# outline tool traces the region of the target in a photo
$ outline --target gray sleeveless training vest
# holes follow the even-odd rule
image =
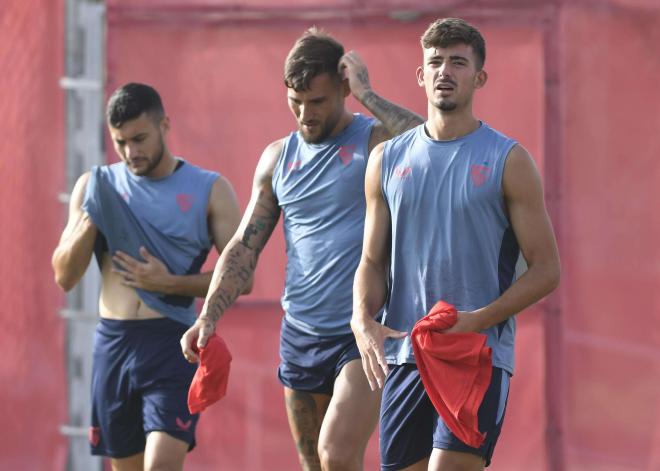
[[[453,304],[461,311],[471,311],[485,306],[500,296],[512,284],[519,252],[518,244],[506,214],[502,191],[502,179],[505,160],[516,142],[482,123],[480,127],[468,135],[449,141],[436,141],[429,138],[423,124],[387,142],[384,148],[382,164],[382,192],[391,212],[392,238],[390,289],[383,322],[393,329],[410,332],[416,321],[425,315],[436,302],[441,299]],[[485,331],[493,351],[493,365],[513,373],[515,322],[514,317]],[[386,356],[389,363],[415,363],[409,339],[399,340],[386,339]]]
[[[296,131],[286,138],[283,151],[273,174],[273,189],[283,213],[287,260],[285,289],[281,301],[287,322],[305,332],[316,335],[337,335],[351,333],[349,322],[352,314],[352,287],[354,274],[361,256],[365,211],[364,181],[368,152],[368,144],[374,120],[355,113],[353,120],[341,133],[319,144],[307,144]]]

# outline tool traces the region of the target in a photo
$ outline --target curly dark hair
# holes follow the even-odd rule
[[[340,43],[324,31],[315,27],[311,27],[296,42],[286,58],[284,70],[284,82],[287,87],[299,92],[309,89],[310,83],[313,78],[324,73],[328,73],[332,79],[340,81],[341,77],[338,70],[339,59],[344,55],[344,48]]]
[[[477,70],[482,70],[486,57],[485,42],[480,32],[474,27],[462,19],[456,18],[445,18],[443,19],[438,19],[429,26],[422,36],[420,41],[423,48],[428,48],[437,47],[444,48],[458,44],[465,44],[471,46],[477,59],[476,64]]]

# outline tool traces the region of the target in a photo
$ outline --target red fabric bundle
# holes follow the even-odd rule
[[[227,388],[229,374],[232,357],[223,339],[214,333],[209,338],[206,346],[198,350],[196,345],[193,345],[193,350],[200,355],[200,363],[188,392],[188,405],[190,413],[194,414],[202,411],[225,396]]]
[[[486,346],[487,336],[479,333],[452,333],[446,334],[442,332],[456,324],[458,318],[455,306],[439,300],[426,316],[416,323],[411,334],[414,353],[418,369],[426,391],[435,408],[453,434],[469,446],[479,449],[485,438],[478,430],[478,411],[490,383],[492,370],[491,348]]]

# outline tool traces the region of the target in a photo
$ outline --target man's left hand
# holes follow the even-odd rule
[[[351,92],[360,102],[368,92],[372,90],[369,78],[368,70],[366,65],[360,56],[354,51],[349,51],[339,60],[339,72],[348,81]]]
[[[148,291],[166,292],[171,275],[163,262],[149,253],[146,248],[141,247],[139,251],[144,260],[142,261],[136,259],[123,252],[117,251],[113,257],[113,261],[121,268],[112,267],[112,272],[121,276],[123,285]]]

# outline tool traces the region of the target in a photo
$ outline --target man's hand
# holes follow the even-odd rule
[[[350,89],[352,93],[358,101],[362,101],[367,93],[372,91],[369,79],[368,70],[366,65],[360,56],[354,51],[349,51],[339,60],[339,73],[342,74],[345,79],[348,79]]]
[[[394,330],[384,326],[372,319],[368,319],[364,321],[351,320],[351,325],[362,360],[362,365],[371,389],[375,390],[383,387],[388,372],[388,368],[384,353],[384,341],[386,337],[395,338],[404,338],[408,333]]]
[[[182,352],[187,361],[191,363],[195,363],[199,361],[199,356],[192,347],[196,343],[197,351],[205,346],[209,338],[215,332],[215,325],[209,318],[200,316],[196,321],[184,334],[180,340],[180,344]]]
[[[450,328],[442,332],[445,333],[459,333],[474,332],[479,333],[486,328],[482,326],[480,314],[477,311],[471,312],[457,311],[457,322]]]
[[[111,271],[123,277],[122,284],[129,287],[142,289],[148,291],[162,292],[167,292],[167,288],[171,275],[163,262],[149,253],[143,246],[139,251],[145,261],[140,261],[118,250],[113,257],[113,261],[120,267],[120,269],[113,267]]]

